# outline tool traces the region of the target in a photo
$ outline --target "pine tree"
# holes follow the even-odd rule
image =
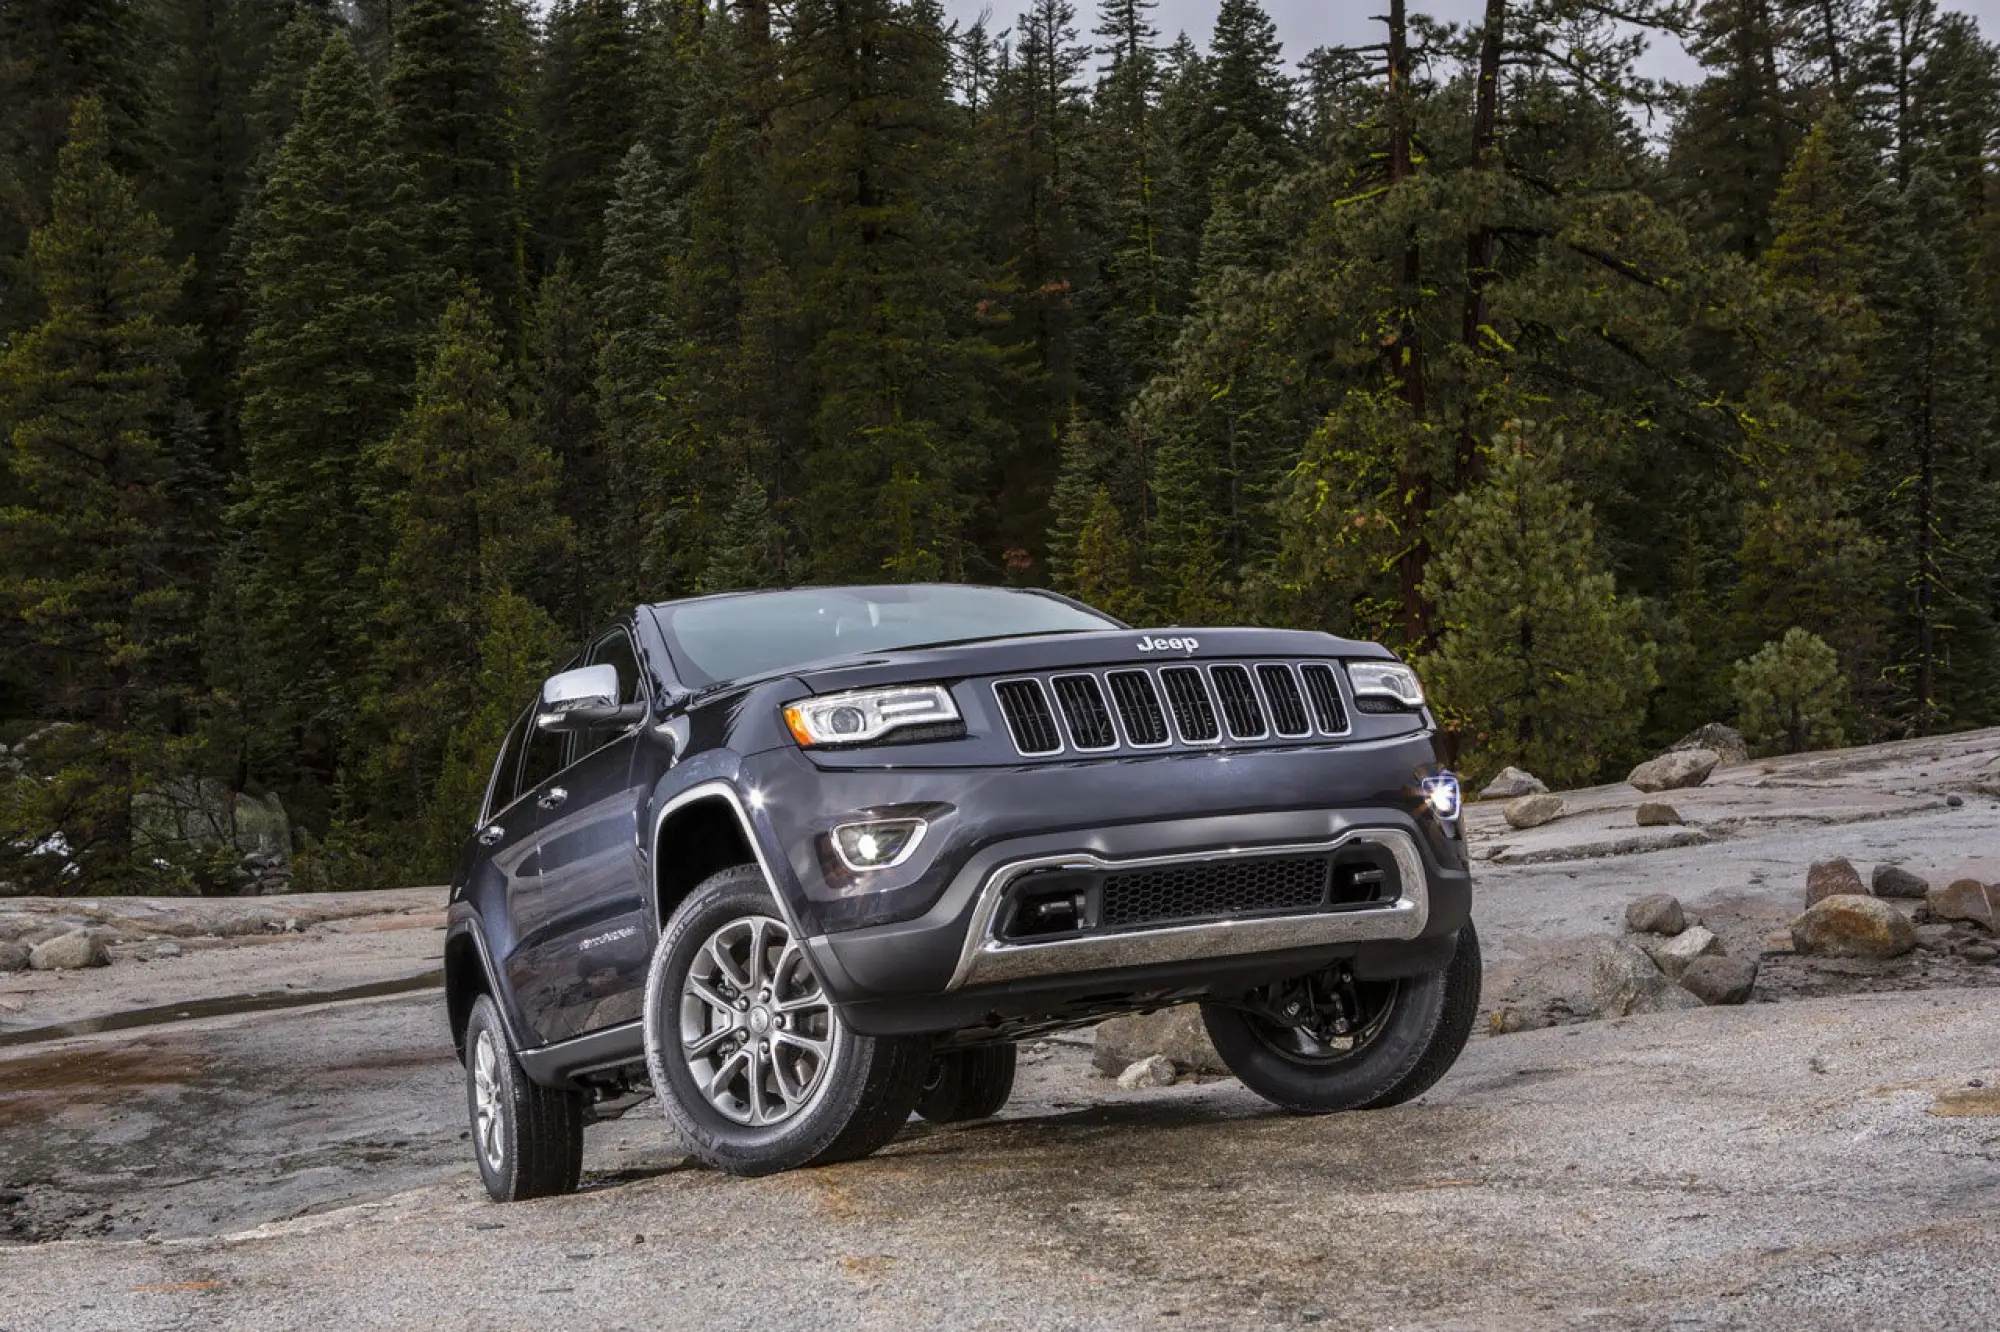
[[[746,472],[740,477],[734,495],[711,541],[708,560],[695,589],[703,594],[780,586],[784,570],[784,530],[772,517],[767,493],[754,476]]]
[[[1267,154],[1284,161],[1291,157],[1292,84],[1283,71],[1282,48],[1273,22],[1257,0],[1221,0],[1206,65],[1209,103],[1192,172],[1200,180],[1210,179],[1240,132],[1250,135]]]
[[[793,109],[779,128],[790,172],[784,185],[805,213],[805,237],[795,270],[813,329],[808,365],[817,392],[803,464],[808,487],[796,512],[814,577],[829,579],[924,579],[961,576],[968,564],[967,534],[974,481],[1007,444],[1007,432],[991,407],[1007,373],[977,324],[983,284],[958,264],[961,240],[932,203],[949,177],[942,132],[948,121],[946,47],[934,5],[905,6],[886,0],[803,0],[795,9],[788,58]]]
[[[1697,228],[1714,236],[1720,247],[1750,259],[1763,251],[1770,239],[1769,211],[1794,150],[1793,109],[1779,73],[1779,41],[1772,0],[1705,0],[1692,50],[1710,73],[1692,94],[1688,108],[1676,125],[1674,151],[1677,174],[1690,185]]]
[[[139,179],[156,164],[158,105],[154,57],[159,40],[154,7],[139,0],[68,0],[61,4],[15,1],[0,6],[0,333],[23,327],[34,315],[32,278],[22,270],[31,231],[41,222],[76,100],[87,95],[99,100],[109,128],[109,157],[115,169]]]
[[[406,0],[397,16],[395,46],[384,88],[394,131],[393,143],[415,178],[419,203],[415,248],[425,269],[477,283],[509,322],[518,322],[524,281],[516,249],[520,210],[503,72],[500,26],[495,0]]]
[[[1527,437],[1497,440],[1490,478],[1482,487],[1452,501],[1454,531],[1427,570],[1427,591],[1437,605],[1441,631],[1438,647],[1420,664],[1438,707],[1471,751],[1467,769],[1480,776],[1513,762],[1560,786],[1587,784],[1622,757],[1643,716],[1644,699],[1654,682],[1653,648],[1638,638],[1638,606],[1620,598],[1598,552],[1592,512],[1557,475],[1549,454],[1533,452]]]
[[[170,322],[183,277],[162,258],[168,235],[111,163],[112,120],[102,102],[79,99],[55,176],[48,220],[31,238],[31,255],[45,317],[9,345],[0,364],[0,421],[8,430],[5,462],[18,498],[0,511],[0,628],[10,656],[34,663],[40,687],[34,715],[79,723],[89,782],[56,779],[46,796],[76,798],[75,807],[13,812],[49,818],[42,826],[0,825],[0,856],[13,857],[59,830],[80,875],[62,889],[130,891],[134,880],[158,882],[155,862],[134,863],[131,803],[140,782],[163,775],[170,737],[187,729],[193,570],[175,544],[176,505],[188,498],[190,440],[172,430],[182,360],[194,347],[193,331]]]
[[[1996,531],[1994,421],[1981,348],[1962,301],[1962,277],[1952,261],[1964,223],[1944,182],[1920,166],[1903,193],[1881,201],[1888,232],[1877,242],[1873,303],[1883,331],[1873,361],[1879,377],[1882,439],[1872,452],[1875,521],[1888,542],[1901,593],[1895,626],[1901,660],[1898,673],[1908,728],[1925,735],[1961,715],[1983,715],[1990,702],[1995,649],[1991,563],[2000,547]]]
[[[417,376],[414,402],[391,437],[375,450],[370,463],[381,476],[387,555],[378,578],[368,693],[361,703],[361,724],[372,749],[352,771],[365,785],[359,807],[384,813],[391,825],[425,802],[439,780],[457,722],[480,709],[476,665],[492,629],[485,616],[550,567],[563,565],[569,532],[556,514],[557,464],[509,410],[510,390],[500,357],[500,337],[483,296],[468,286],[445,311],[432,341],[434,350]],[[443,847],[432,846],[428,863],[433,873],[444,870]]]
[[[643,143],[630,148],[604,223],[604,260],[598,288],[597,408],[607,489],[600,582],[615,603],[675,596],[689,582],[689,561],[699,559],[699,551],[675,528],[687,470],[668,455],[667,405],[660,393],[669,368],[669,339],[662,319],[675,243],[675,211],[663,172]]]
[[[1742,729],[1752,744],[1774,747],[1778,752],[1797,753],[1810,749],[1838,747],[1846,740],[1840,719],[1846,705],[1846,681],[1836,654],[1829,645],[1801,628],[1793,627],[1781,639],[1768,642],[1751,658],[1736,663],[1732,675]]]
[[[605,218],[625,159],[641,128],[644,104],[639,92],[640,45],[627,0],[558,0],[547,17],[540,86],[537,98],[539,131],[551,150],[542,155],[536,229],[546,267],[567,255],[580,273],[597,271]]]
[[[541,283],[527,329],[527,351],[521,386],[521,415],[538,448],[557,461],[562,480],[555,503],[573,533],[578,567],[601,570],[612,556],[606,544],[608,513],[613,503],[596,411],[596,326],[589,287],[576,279],[565,259]],[[563,576],[551,568],[552,578],[531,581],[525,586],[575,636],[586,634],[610,613],[611,605],[596,580]]]
[[[376,488],[364,461],[370,448],[391,433],[405,402],[418,334],[418,288],[407,247],[410,189],[362,64],[344,36],[329,39],[306,87],[298,122],[277,152],[250,225],[246,275],[249,327],[239,380],[245,463],[232,519],[241,537],[239,602],[262,681],[243,702],[254,736],[250,767],[286,788],[290,805],[310,821],[321,815],[351,722],[374,604],[362,570],[381,543]]]

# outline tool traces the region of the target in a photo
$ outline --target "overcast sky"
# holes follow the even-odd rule
[[[1383,0],[1264,0],[1264,7],[1274,18],[1288,58],[1294,61],[1317,46],[1367,43],[1382,40],[1383,26],[1378,17],[1387,10]],[[1205,46],[1220,0],[1161,0],[1153,20],[1167,41],[1183,30]],[[947,10],[955,17],[969,21],[990,10],[990,27],[1006,28],[1024,5],[1016,0],[945,0]],[[1411,9],[1444,21],[1471,22],[1484,8],[1483,0],[1412,0]],[[1644,69],[1654,77],[1689,80],[1696,68],[1683,51],[1654,50]],[[1947,0],[1941,7],[1975,14],[1989,38],[2000,32],[2000,0]],[[1087,34],[1093,23],[1097,0],[1076,0],[1081,29]]]

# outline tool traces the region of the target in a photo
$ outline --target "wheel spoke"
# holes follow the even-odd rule
[[[734,1026],[722,1026],[711,1030],[692,1042],[684,1042],[684,1052],[690,1060],[706,1058],[735,1034]]]
[[[703,945],[703,951],[713,962],[716,972],[737,989],[749,988],[751,982],[729,953],[724,941],[725,931],[719,931]]]
[[[726,1014],[732,1022],[736,1011],[733,1003],[719,992],[710,981],[698,977],[690,976],[686,983],[686,989],[719,1013]]]
[[[750,944],[747,963],[745,988],[753,992],[762,988],[767,982],[765,955],[768,921],[762,917],[755,917],[749,922],[750,934]]]
[[[706,1093],[711,1102],[721,1105],[721,1096],[739,1069],[750,1061],[746,1050],[738,1050],[720,1062],[714,1074],[707,1084]]]

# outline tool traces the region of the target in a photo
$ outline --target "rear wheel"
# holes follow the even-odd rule
[[[465,1035],[465,1060],[468,1106],[475,1156],[484,1184],[494,1201],[509,1202],[574,1192],[580,1180],[587,1104],[586,1096],[536,1085],[519,1064],[493,1000],[484,994],[475,1001]]]
[[[1012,1091],[1017,1067],[1016,1046],[1005,1044],[941,1052],[933,1057],[916,1108],[918,1114],[930,1123],[945,1124],[991,1117],[1004,1107]]]
[[[1345,964],[1255,991],[1236,1004],[1204,1003],[1201,1009],[1210,1038],[1226,1065],[1249,1088],[1277,1105],[1306,1114],[1384,1107],[1412,1099],[1433,1085],[1451,1066],[1468,1040],[1479,1001],[1482,971],[1476,934],[1470,921],[1460,931],[1452,959],[1445,968],[1432,974],[1381,982],[1358,981]]]
[[[652,1086],[692,1155],[732,1175],[757,1175],[866,1156],[891,1140],[914,1108],[928,1062],[928,1043],[920,1038],[868,1038],[850,1030],[825,994],[756,866],[721,871],[696,887],[663,930],[649,971],[644,1008],[645,1046]]]

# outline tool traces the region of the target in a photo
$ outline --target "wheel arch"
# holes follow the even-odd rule
[[[443,964],[444,984],[452,1043],[462,1063],[465,1057],[465,1036],[473,1007],[480,996],[493,994],[493,990],[482,949],[477,939],[476,925],[453,931],[445,942]]]

